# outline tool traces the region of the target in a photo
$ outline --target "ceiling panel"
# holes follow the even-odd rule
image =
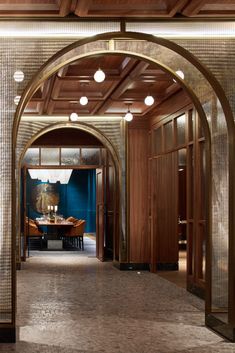
[[[85,58],[72,64],[66,66],[44,83],[33,96],[25,111],[25,115],[69,115],[73,112],[83,115],[89,116],[96,115],[110,115],[117,116],[124,115],[128,108],[136,115],[147,118],[151,112],[163,101],[180,90],[181,88],[179,84],[173,81],[171,76],[163,71],[158,66],[133,58],[127,57],[123,55],[107,55],[98,59],[95,57]],[[95,82],[93,75],[100,66],[106,75],[104,82],[100,83]],[[155,103],[150,107],[145,105],[144,100],[147,95],[152,95],[155,99]],[[80,97],[86,95],[88,99],[87,106],[82,106],[79,101]],[[89,71],[86,75],[86,79],[84,82],[84,72]]]
[[[0,17],[60,17],[71,16],[85,18],[103,18],[107,17],[124,18],[172,18],[181,16],[194,17],[230,17],[235,15],[235,0],[144,0],[130,0],[126,1],[120,0],[36,0],[14,0],[8,1],[0,0]]]

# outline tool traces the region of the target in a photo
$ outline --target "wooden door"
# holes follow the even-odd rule
[[[96,169],[96,254],[97,258],[101,261],[104,261],[104,232],[105,228],[104,213],[104,173],[103,168],[98,168],[100,169]]]
[[[105,192],[105,197],[106,195],[105,204],[105,240],[105,258],[113,260],[114,256],[114,244],[115,222],[115,199],[116,195],[115,188],[115,170],[111,160],[110,155],[107,155],[106,170],[105,169],[106,178],[105,187],[106,185]]]
[[[153,271],[157,268],[162,269],[176,269],[178,265],[178,156],[177,152],[172,152],[160,156],[152,160],[153,166],[152,184],[153,200],[152,208],[153,212],[152,217],[152,242],[153,252],[151,258],[151,267]]]

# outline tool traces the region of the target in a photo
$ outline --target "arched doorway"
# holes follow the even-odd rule
[[[216,120],[220,114],[220,126],[222,139],[218,140],[218,129],[215,134],[211,126],[210,127],[213,148],[215,153],[217,149],[229,139],[231,147],[234,144],[232,114],[224,94],[218,83],[196,59],[186,51],[171,42],[150,36],[131,33],[126,33],[121,35],[116,33],[99,36],[95,40],[87,40],[76,43],[70,46],[54,57],[46,64],[42,68],[40,72],[31,83],[23,95],[17,110],[13,134],[14,148],[16,139],[18,126],[20,117],[28,100],[41,82],[64,64],[82,57],[88,55],[88,53],[112,51],[123,53],[130,53],[154,62],[162,66],[178,79],[174,74],[175,66],[180,62],[187,74],[185,80],[180,82],[187,88],[195,105],[199,112],[202,122],[207,130],[207,125],[206,121],[211,119],[211,114],[206,111],[206,107],[203,108],[205,91],[210,93],[218,103],[216,116]],[[222,278],[226,281],[227,292],[222,296],[216,292],[216,288],[221,285],[219,273],[221,273],[221,267],[215,265],[212,272],[210,260],[211,251],[209,251],[207,272],[209,281],[212,279],[212,295],[209,287],[208,289],[207,302],[207,313],[210,314],[212,302],[217,306],[227,308],[227,300],[229,296],[230,303],[229,307],[234,308],[233,297],[234,287],[228,288],[228,272],[232,270],[227,261],[228,255],[228,249],[226,246],[226,242],[228,231],[228,216],[226,216],[227,208],[223,207],[223,214],[220,213],[219,217],[223,224],[223,238],[225,238],[224,247],[222,251],[226,265],[222,267],[226,274]],[[212,239],[209,235],[208,245],[208,249],[211,250],[211,240],[216,248],[218,247],[218,202],[214,199],[215,195],[212,189],[212,214],[210,206],[208,210],[211,215],[209,224],[212,229]],[[122,257],[125,262],[126,256],[126,249],[127,239],[124,226],[122,229],[122,246],[123,252]],[[219,164],[224,159],[223,171],[228,173],[228,165],[227,152],[223,150]],[[219,173],[218,164],[213,163],[213,158],[219,155],[212,154],[212,174],[214,178]],[[220,206],[227,203],[228,196],[220,194],[220,198],[219,202]],[[233,205],[232,180],[230,172],[230,205]],[[234,309],[232,309],[229,316],[230,323],[234,320],[233,315]],[[125,216],[125,198],[123,198],[123,204],[122,215]],[[230,235],[234,226],[230,223]],[[227,135],[226,124],[230,127]],[[226,183],[226,177],[224,180],[224,187]],[[97,43],[94,49],[93,43]],[[132,38],[132,42],[128,41]],[[15,203],[13,199],[13,207]],[[214,281],[216,283],[213,288]],[[123,36],[126,40],[122,39]]]
[[[66,167],[66,163],[62,155],[63,151],[68,154],[69,148],[71,152],[76,147],[81,159],[72,166],[75,173],[84,170],[96,171],[96,180],[90,182],[97,185],[89,191],[92,193],[96,192],[96,197],[91,194],[87,198],[95,198],[96,207],[96,211],[95,215],[96,219],[96,256],[99,260],[103,261],[107,260],[118,261],[118,240],[117,233],[119,221],[118,207],[119,193],[119,163],[117,154],[115,149],[105,136],[101,134],[98,130],[90,127],[83,123],[78,123],[74,124],[70,123],[65,124],[61,123],[57,123],[43,129],[33,136],[28,142],[19,160],[19,170],[22,169],[24,176],[19,172],[19,179],[26,179],[19,182],[19,201],[21,196],[21,200],[18,205],[19,223],[18,228],[24,236],[18,235],[19,240],[19,256],[26,260],[27,245],[29,255],[29,247],[26,236],[27,228],[25,220],[28,217],[26,205],[26,187],[27,171],[35,167],[33,163],[26,160],[24,170],[22,163],[30,146],[32,151],[35,151],[34,146],[42,146],[38,149],[40,162],[35,164],[36,168],[44,166],[41,157],[41,149],[46,144],[48,154],[49,152],[48,148],[51,144],[51,151],[59,148],[58,159],[59,157],[59,168],[71,168],[71,162],[69,161],[70,165]],[[95,153],[91,160],[84,164],[85,158],[82,154],[89,151]],[[107,199],[107,193],[111,188],[115,196],[111,200]],[[80,141],[83,140],[82,144],[77,145],[77,141]],[[53,170],[53,165],[46,167]],[[39,210],[39,213],[45,213],[45,211]],[[90,222],[95,223],[94,219]],[[52,164],[56,163],[52,160]],[[22,194],[24,199],[22,202]],[[94,150],[94,143],[96,148]],[[21,189],[25,190],[23,193]]]

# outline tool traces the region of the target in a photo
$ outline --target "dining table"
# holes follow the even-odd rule
[[[58,220],[56,220],[52,222],[50,220],[44,219],[36,219],[36,222],[38,226],[53,226],[57,227],[62,226],[73,226],[73,222],[65,220],[56,221]]]
[[[59,250],[63,249],[63,234],[66,233],[66,230],[74,225],[73,222],[65,220],[66,219],[60,220],[55,219],[53,222],[47,219],[35,219],[36,222],[39,227],[46,227],[45,238],[47,242],[47,249],[50,250]]]

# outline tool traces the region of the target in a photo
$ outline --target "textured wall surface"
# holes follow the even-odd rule
[[[26,85],[42,64],[46,62],[52,55],[74,41],[70,39],[19,39],[0,38],[0,45],[1,60],[0,65],[2,74],[0,84],[0,148],[1,172],[0,197],[0,322],[6,322],[11,319],[11,197],[12,193],[11,186],[11,164],[12,126],[15,112],[14,97],[21,94]],[[159,45],[143,41],[133,40],[116,40],[114,44],[115,49],[144,55],[160,62],[173,71],[181,68],[185,74],[185,82],[192,90],[202,104],[211,103],[211,109],[206,108],[205,112],[212,137],[212,174],[213,178],[212,197],[213,263],[214,267],[213,278],[213,298],[215,306],[227,307],[227,264],[228,230],[228,160],[227,139],[225,117],[211,86],[207,82],[199,71],[184,58],[170,50]],[[234,112],[234,75],[234,61],[235,42],[229,39],[200,41],[191,39],[192,40],[178,40],[178,43],[186,48],[194,54],[210,68],[213,74],[217,77],[224,89]],[[110,123],[97,127],[106,134],[117,148],[121,157],[123,190],[125,190],[125,141],[121,126],[114,126]],[[84,55],[95,50],[108,50],[108,41],[99,41],[84,46],[71,52],[60,58],[61,62],[77,55]],[[26,126],[24,122],[20,127],[17,152],[18,156],[26,140],[43,127],[41,123],[34,126]],[[25,79],[23,83],[14,83],[13,74],[18,68],[25,72]],[[122,208],[123,224],[121,228],[125,229],[125,207]],[[125,197],[124,192],[121,203],[125,206]]]

